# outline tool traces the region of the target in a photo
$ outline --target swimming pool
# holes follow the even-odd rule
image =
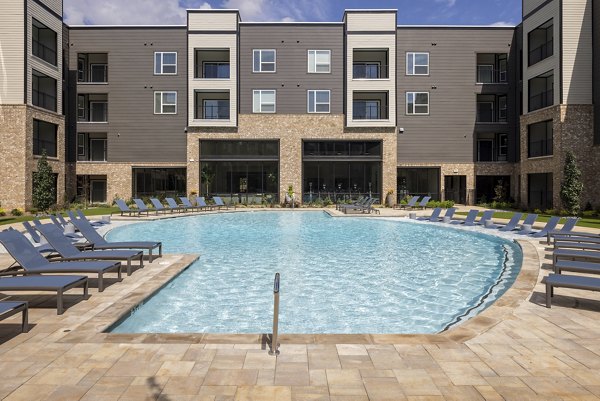
[[[200,259],[110,330],[119,333],[265,333],[271,331],[273,301],[272,290],[274,273],[281,272],[280,333],[436,333],[473,315],[488,306],[512,284],[521,266],[522,254],[518,244],[498,237],[450,228],[441,224],[420,224],[404,220],[352,218],[334,218],[323,212],[262,212],[258,211],[195,216],[141,223],[116,228],[107,235],[110,241],[137,240],[162,240],[168,253],[200,253]]]

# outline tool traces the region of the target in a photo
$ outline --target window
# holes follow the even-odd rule
[[[554,103],[554,91],[553,93],[554,78],[553,71],[549,72],[538,76],[529,80],[529,99],[528,108],[530,112],[553,105]]]
[[[36,19],[32,17],[32,54],[37,57],[55,66],[57,65],[57,33]]]
[[[308,113],[330,113],[330,90],[308,90]]]
[[[77,161],[86,161],[103,162],[107,161],[107,133],[78,133],[77,138]]]
[[[90,117],[90,122],[107,122],[107,102],[99,102],[89,101]]]
[[[107,79],[107,65],[105,64],[91,64],[90,67],[90,82],[97,83],[104,83],[108,82]]]
[[[528,157],[530,158],[534,157],[549,156],[553,154],[553,120],[549,120],[533,124],[528,126]]]
[[[177,114],[177,92],[154,92],[155,99],[154,114]]]
[[[528,58],[528,65],[531,66],[553,55],[553,33],[554,29],[553,24],[553,19],[551,19],[530,32],[528,35],[528,49],[529,53]]]
[[[34,119],[33,122],[33,155],[41,155],[45,151],[48,157],[57,157],[57,125]]]
[[[177,74],[177,52],[155,52],[155,60],[154,75],[173,75]]]
[[[552,209],[553,205],[553,173],[537,173],[535,174],[528,174],[528,205],[529,209],[539,209],[543,210]]]
[[[478,101],[477,104],[477,110],[476,121],[482,123],[480,122],[487,123],[494,122],[494,103],[490,102]]]
[[[253,50],[253,72],[276,72],[276,50]]]
[[[429,92],[407,92],[406,97],[407,106],[406,107],[406,114],[411,115],[425,115],[429,114]]]
[[[407,64],[406,75],[429,75],[429,53],[414,53],[410,52],[412,53],[407,53]]]
[[[175,196],[180,196],[186,194],[186,168],[132,168],[133,194],[134,197],[139,197],[150,196],[154,197],[158,195]]]
[[[308,73],[330,73],[331,54],[331,50],[308,50]]]
[[[508,135],[506,134],[498,134],[498,161],[505,161],[507,160],[508,150]]]
[[[253,113],[275,113],[276,109],[276,90],[253,90]]]
[[[499,96],[498,99],[498,121],[501,122],[507,122],[507,97],[505,96]]]
[[[41,107],[51,111],[57,112],[57,82],[54,78],[49,77],[42,73],[32,69],[32,104],[35,106]]]

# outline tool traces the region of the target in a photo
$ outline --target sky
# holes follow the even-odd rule
[[[70,25],[176,25],[186,24],[186,9],[219,9],[226,8],[239,9],[243,21],[294,21],[298,22],[313,21],[341,21],[344,9],[387,8],[398,9],[398,25],[485,25],[506,26],[517,25],[521,19],[521,0],[100,0],[64,0],[65,22]]]

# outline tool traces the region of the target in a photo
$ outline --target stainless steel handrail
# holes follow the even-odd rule
[[[273,326],[273,330],[271,340],[271,348],[268,355],[274,355],[276,356],[280,354],[278,340],[278,335],[279,301],[280,277],[280,273],[276,273],[274,281],[274,303]]]

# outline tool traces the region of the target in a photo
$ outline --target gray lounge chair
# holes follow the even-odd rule
[[[418,204],[413,206],[413,208],[415,208],[426,209],[427,207],[428,202],[431,200],[431,196],[425,196]]]
[[[92,226],[101,226],[105,225],[110,224],[110,222],[101,220],[95,220],[93,221],[89,219],[88,218],[81,209],[77,209],[76,212],[79,218],[87,220]],[[68,211],[67,211],[69,218],[72,219],[71,215],[70,210]]]
[[[569,217],[563,225],[560,230],[552,230],[547,232],[547,244],[551,244],[551,237],[555,235],[565,234],[571,232],[579,220],[579,218],[575,217]]]
[[[532,227],[536,220],[537,220],[538,216],[537,214],[528,214],[524,220],[521,226],[521,231],[523,230],[523,226],[528,225]]]
[[[63,262],[51,263],[35,250],[24,235],[15,230],[7,230],[0,233],[0,241],[9,253],[24,270],[24,274],[63,273],[92,273],[98,275],[98,284],[99,292],[104,291],[104,286],[103,277],[105,273],[116,271],[120,282],[121,278],[121,266],[120,262]],[[11,270],[10,274],[14,273]]]
[[[178,212],[185,212],[189,209],[187,207],[177,204],[177,203],[174,198],[165,198],[166,203],[167,201],[168,206],[173,212],[177,211]]]
[[[439,217],[441,213],[442,209],[441,207],[437,207],[431,212],[433,213],[429,216],[426,216],[418,217],[417,220],[424,221],[428,221],[435,222],[439,221]]]
[[[452,221],[451,224],[462,224],[466,226],[474,226],[476,217],[478,216],[479,210],[475,209],[471,209],[468,213],[464,221],[458,220]]]
[[[371,211],[376,211],[374,212],[379,213],[379,211],[372,207],[375,201],[375,198],[369,198],[365,204],[364,205],[356,206],[352,206],[350,205],[342,210],[346,214],[350,211],[357,211],[363,213],[367,212],[371,214]]]
[[[554,264],[553,268],[555,274],[560,274],[564,271],[568,271],[581,273],[585,273],[600,274],[600,263],[594,262],[588,262],[568,260],[559,260]]]
[[[222,198],[219,196],[213,196],[213,201],[215,202],[215,206],[218,207],[219,211],[222,208],[226,208],[228,211],[229,207],[229,206],[223,202]]]
[[[88,295],[88,278],[84,276],[58,275],[33,275],[29,276],[4,277],[0,278],[0,291],[51,291],[57,293],[57,315],[63,314],[63,293],[71,289],[78,287],[83,287],[83,294],[85,299]]]
[[[485,226],[486,222],[491,220],[493,216],[494,212],[493,210],[488,210],[484,211],[481,218],[474,224]],[[489,228],[495,228],[495,226],[493,226]]]
[[[139,260],[139,267],[143,269],[143,252],[139,251],[121,250],[108,250],[86,251],[81,251],[74,246],[67,238],[65,238],[57,227],[51,224],[47,224],[37,227],[38,231],[47,239],[49,243],[60,255],[60,260],[66,261],[89,260],[96,260],[127,261],[127,271],[128,277],[132,272],[132,260],[135,259]]]
[[[398,204],[394,206],[394,209],[403,209],[410,208],[414,207],[417,203],[420,196],[413,196],[408,202],[407,204]]]
[[[158,215],[158,211],[157,210],[148,208],[146,204],[140,199],[136,198],[133,199],[133,200],[139,211],[142,212],[149,214],[149,212],[154,212]]]
[[[92,244],[94,250],[126,249],[137,249],[148,250],[150,264],[157,257],[162,257],[162,242],[144,241],[110,242],[106,241],[89,223],[87,220],[77,219],[72,221],[73,223],[79,230],[90,244]],[[159,252],[158,256],[153,256],[153,250],[157,247]]]
[[[551,217],[542,230],[536,232],[532,234],[529,235],[534,238],[544,237],[546,236],[548,232],[554,230],[560,220],[560,217],[554,216],[552,217]]]
[[[499,231],[508,232],[515,230],[523,214],[518,212],[515,212],[512,217],[507,224],[499,228]]]
[[[571,249],[556,249],[553,253],[553,265],[555,265],[558,260],[568,259],[569,260],[578,260],[595,261],[600,262],[600,252],[592,251],[581,250]]]
[[[558,242],[564,243],[585,244],[600,244],[600,237],[586,237],[561,235],[557,235],[553,237],[554,239],[554,247],[555,249]]]
[[[3,320],[18,313],[22,313],[22,319],[21,332],[28,332],[28,302],[10,301],[0,301],[0,320]]]
[[[551,274],[543,278],[542,283],[546,284],[546,307],[551,309],[551,300],[554,295],[554,288],[558,287],[594,291],[600,291],[600,278],[589,277],[585,276],[579,276],[556,274]]]
[[[439,221],[443,221],[444,219],[449,222],[451,220],[455,213],[457,209],[453,207],[447,209],[445,215],[439,219]]]
[[[351,203],[337,203],[336,206],[336,210],[340,210],[345,207],[351,205],[357,206],[358,205],[364,204],[368,198],[363,196],[360,196],[357,200]]]
[[[199,208],[203,209],[207,209],[212,211],[215,207],[214,205],[208,205],[206,202],[204,197],[197,197],[196,200],[196,202]]]
[[[141,216],[142,212],[148,215],[148,211],[142,211],[138,209],[132,209],[128,207],[124,200],[120,199],[116,199],[115,202],[118,207],[119,207],[120,211],[120,215],[123,216],[126,212],[129,216],[134,215]]]
[[[43,242],[37,231],[31,225],[28,221],[21,222],[25,228],[38,252],[43,253],[52,253],[56,251],[51,246],[47,242]]]
[[[600,243],[581,242],[567,241],[556,241],[554,245],[554,249],[572,249],[589,250],[600,251]]]
[[[196,206],[192,204],[190,200],[186,197],[180,197],[180,199],[184,207],[185,207],[192,210],[200,210],[204,207],[208,208],[208,206]]]
[[[150,200],[154,208],[157,213],[161,212],[164,214],[166,214],[168,212],[174,213],[172,212],[174,211],[169,208],[166,208],[158,199],[154,198],[150,198]]]

